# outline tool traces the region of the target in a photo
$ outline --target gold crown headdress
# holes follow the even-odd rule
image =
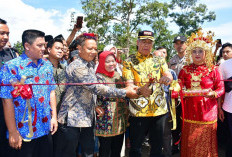
[[[191,36],[189,36],[186,43],[187,47],[186,52],[186,61],[188,65],[192,63],[192,59],[191,54],[193,49],[198,47],[203,49],[205,52],[206,58],[205,62],[207,67],[210,69],[212,68],[213,64],[213,60],[212,47],[215,45],[216,41],[213,41],[214,33],[210,31],[209,32],[208,31],[206,36],[204,36],[204,32],[203,34],[201,27],[197,32],[198,33],[192,33]]]

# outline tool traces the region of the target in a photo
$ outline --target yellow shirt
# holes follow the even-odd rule
[[[137,54],[130,55],[128,59],[124,61],[123,68],[123,77],[127,80],[134,80],[135,84],[138,86],[142,86],[146,84],[145,82],[149,82],[149,75],[152,75],[153,78],[157,78],[157,80],[159,80],[163,73],[167,71],[168,71],[168,67],[164,59],[159,57],[153,56],[151,54],[148,56],[142,56],[138,51]],[[161,84],[157,83],[154,83],[149,87],[153,89],[153,93],[149,97],[145,97],[141,96],[137,99],[131,99],[130,101],[129,108],[132,115],[138,117],[149,117],[162,115],[168,112],[167,105],[165,97],[165,93],[163,88]]]

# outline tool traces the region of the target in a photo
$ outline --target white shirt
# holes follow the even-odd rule
[[[224,80],[228,79],[228,78],[232,77],[232,59],[228,59],[230,60],[227,60],[221,64],[220,63],[219,70],[221,73]],[[230,113],[232,113],[232,91],[228,92],[230,93],[225,93],[225,97],[224,102],[222,106],[222,108],[226,111]]]

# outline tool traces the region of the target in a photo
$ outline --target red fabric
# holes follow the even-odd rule
[[[174,99],[178,98],[179,92],[175,91],[172,91],[171,96],[172,99]]]
[[[121,64],[121,60],[120,62],[116,57],[116,62],[120,64]]]
[[[32,98],[32,91],[29,85],[16,85],[15,88],[11,93],[14,99],[15,98],[17,97],[20,96],[24,99],[28,99]]]
[[[220,97],[224,92],[224,85],[223,81],[219,81],[223,79],[222,78],[218,70],[218,69],[213,67],[211,72],[208,72],[208,68],[204,65],[200,65],[198,66],[194,64],[192,64],[188,66],[184,66],[182,70],[181,70],[178,78],[182,81],[183,86],[185,86],[187,90],[191,88],[191,79],[192,77],[190,73],[194,73],[197,75],[196,76],[202,73],[203,75],[202,74],[200,85],[202,89],[211,89],[217,93],[217,97]],[[186,114],[184,116],[185,119],[196,121],[205,121],[205,122],[209,121],[213,121],[217,119],[217,99],[215,98],[209,98],[201,96],[198,96],[194,97],[185,97],[183,101],[185,102],[182,104]]]
[[[95,37],[95,34],[93,33],[83,33],[84,37],[85,36]]]
[[[185,122],[185,126],[182,129],[181,138],[181,157],[218,157],[218,153],[217,134],[217,122],[216,122],[212,124],[201,124],[189,123]]]
[[[113,52],[107,51],[103,51],[99,56],[99,64],[97,68],[96,73],[100,73],[105,75],[111,78],[114,76],[114,72],[115,71],[111,72],[106,71],[105,66],[105,61],[107,56],[109,55],[113,55],[116,61],[116,58]]]

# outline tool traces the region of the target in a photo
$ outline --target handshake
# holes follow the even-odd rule
[[[132,99],[138,98],[140,95],[144,95],[142,96],[147,97],[151,95],[152,93],[152,89],[149,88],[150,84],[151,83],[145,83],[147,84],[142,87],[139,87],[132,84],[129,85],[125,88],[124,88],[126,91],[126,96]]]
[[[126,91],[126,96],[132,99],[138,98],[140,95],[144,95],[142,96],[147,97],[151,95],[152,93],[152,89],[149,88],[150,84],[151,83],[145,83],[147,84],[142,87],[135,86],[134,84],[130,84],[125,88],[124,88]],[[103,108],[99,106],[98,105],[95,109],[96,113],[97,113],[97,117],[101,117],[103,116],[105,112]]]

